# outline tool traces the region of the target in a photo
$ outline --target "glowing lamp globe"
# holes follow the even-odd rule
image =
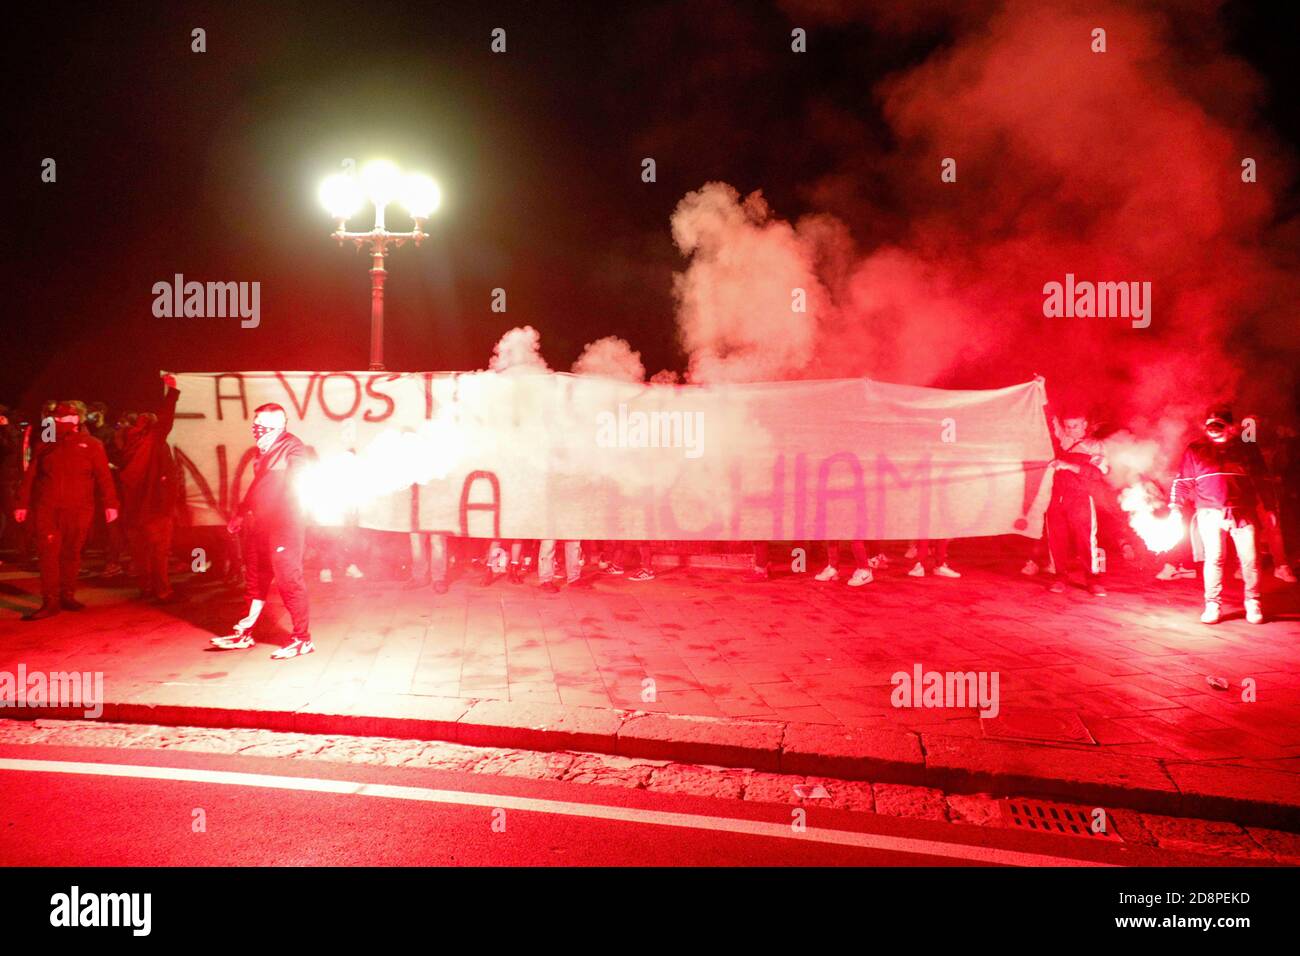
[[[401,204],[414,219],[426,219],[439,207],[441,200],[440,188],[430,177],[417,174],[410,174],[403,178],[401,193]]]
[[[336,174],[328,177],[322,182],[319,192],[319,199],[333,218],[345,221],[357,212],[363,200],[360,190],[352,177],[344,174]]]
[[[402,183],[400,173],[396,164],[383,160],[375,160],[366,164],[360,171],[361,182],[369,199],[373,202],[377,209],[381,209],[396,199]]]

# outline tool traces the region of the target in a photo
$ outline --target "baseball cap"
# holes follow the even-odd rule
[[[1210,424],[1216,422],[1225,425],[1233,423],[1233,415],[1231,409],[1223,405],[1213,405],[1206,410],[1205,419],[1205,424]]]

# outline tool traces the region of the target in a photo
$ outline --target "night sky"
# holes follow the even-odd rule
[[[865,250],[898,234],[903,210],[886,181],[855,175],[852,156],[888,146],[891,133],[875,88],[882,79],[920,63],[977,20],[981,3],[957,17],[918,15],[906,30],[886,29],[859,4],[691,2],[644,4],[427,4],[347,3],[30,5],[7,37],[10,225],[0,402],[30,407],[48,396],[107,400],[116,409],[154,400],[157,370],[364,369],[368,343],[369,281],[365,256],[328,238],[333,225],[316,200],[317,183],[344,158],[384,157],[437,178],[445,196],[423,247],[399,249],[389,261],[386,358],[390,370],[484,369],[497,339],[513,325],[534,325],[553,368],[567,369],[588,341],[621,335],[641,352],[647,371],[685,368],[673,318],[672,275],[685,265],[671,238],[670,217],[683,195],[714,179],[763,194],[782,218],[827,211],[842,219]],[[1257,111],[1287,150],[1296,145],[1293,27],[1265,8],[1185,4],[1216,21],[1228,51],[1247,60],[1261,79]],[[151,288],[179,272],[196,281],[261,281],[261,327],[241,330],[237,319],[155,318]],[[789,30],[803,22],[816,55],[792,56]],[[1296,192],[1289,183],[1278,197],[1278,216],[1295,216]],[[507,29],[507,54],[489,50],[492,28]],[[509,313],[489,310],[494,287],[507,289]],[[190,52],[192,28],[207,30],[207,53]],[[44,157],[57,160],[57,183],[39,181]],[[656,159],[658,182],[642,183],[640,162]],[[389,225],[406,228],[405,213],[393,207]]]

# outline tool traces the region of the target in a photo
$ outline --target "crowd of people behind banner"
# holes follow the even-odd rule
[[[223,650],[253,646],[252,631],[274,583],[293,621],[292,639],[272,656],[282,660],[312,652],[303,561],[313,560],[322,583],[332,583],[336,574],[359,580],[378,572],[376,556],[391,540],[403,539],[397,564],[408,588],[446,593],[454,568],[486,587],[502,581],[520,585],[535,572],[542,591],[559,592],[561,574],[569,587],[589,587],[598,573],[640,583],[655,579],[653,542],[489,541],[430,533],[400,534],[311,526],[296,499],[293,480],[312,452],[288,430],[286,410],[272,403],[256,409],[251,430],[258,449],[251,480],[225,529],[186,528],[180,469],[168,444],[179,394],[174,377],[163,375],[163,396],[155,409],[125,413],[111,423],[104,403],[47,402],[32,422],[0,406],[0,547],[38,560],[43,604],[22,619],[34,621],[85,608],[76,598],[82,553],[89,537],[103,545],[103,580],[124,578],[128,563],[142,599],[166,605],[185,599],[170,583],[173,562],[244,587],[249,611],[230,634],[212,640]],[[1228,542],[1236,552],[1247,621],[1262,623],[1259,545],[1268,549],[1276,579],[1296,583],[1286,549],[1300,511],[1300,455],[1294,430],[1282,427],[1246,437],[1227,406],[1207,409],[1199,437],[1188,445],[1170,484],[1169,507],[1182,513],[1189,530],[1155,577],[1164,580],[1196,577],[1195,562],[1202,562],[1205,605],[1201,620],[1210,625],[1221,620]],[[1106,478],[1111,465],[1086,413],[1059,413],[1051,417],[1055,454],[1045,537],[1027,540],[1023,575],[1046,575],[1050,592],[1065,592],[1073,565],[1087,593],[1102,598],[1107,548],[1133,562],[1144,546],[1131,529]],[[949,540],[909,541],[902,557],[909,577],[961,578],[949,563]],[[848,587],[863,588],[891,563],[885,542],[849,541]],[[756,541],[747,581],[763,582],[782,564],[802,572],[798,556],[810,549]],[[824,564],[808,578],[823,585],[841,579],[842,541],[829,541],[812,551]]]

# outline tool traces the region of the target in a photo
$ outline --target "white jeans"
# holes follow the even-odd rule
[[[555,573],[555,561],[556,539],[545,539],[540,542],[538,561],[539,583],[545,583],[554,579]],[[564,542],[565,567],[567,581],[571,583],[579,579],[581,573],[580,558],[580,542],[576,540]]]
[[[1231,538],[1241,566],[1245,600],[1260,600],[1260,582],[1255,525],[1250,518],[1238,515],[1232,518],[1226,517],[1223,509],[1198,508],[1196,522],[1205,553],[1204,573],[1204,593],[1206,603],[1220,603],[1227,539]]]

